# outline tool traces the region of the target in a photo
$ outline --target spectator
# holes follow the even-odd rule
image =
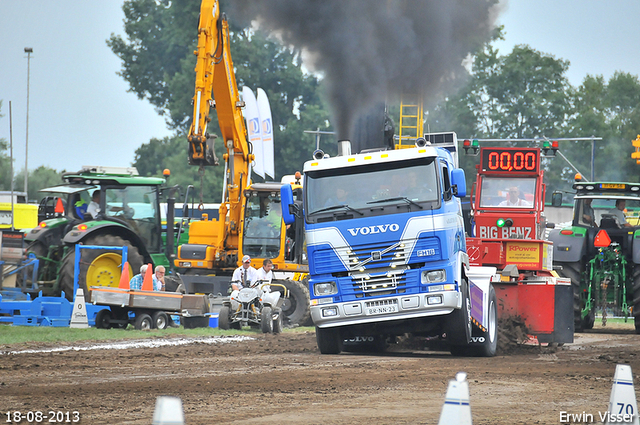
[[[165,285],[165,276],[166,270],[164,266],[160,265],[156,267],[154,275],[154,290],[159,291],[165,291],[166,286]],[[159,289],[156,289],[156,283],[157,284],[157,288]]]
[[[257,270],[251,266],[251,258],[246,254],[242,259],[242,265],[235,270],[232,277],[231,284],[233,290],[239,290],[244,287],[249,287],[254,280]]]
[[[129,285],[131,290],[142,290],[142,286],[144,281],[144,277],[146,273],[148,266],[147,264],[143,264],[140,269],[140,274],[135,275],[130,281]],[[153,285],[153,290],[156,291],[164,290],[162,282],[157,279],[155,273],[152,277]]]
[[[251,286],[259,286],[265,283],[270,284],[273,278],[272,267],[273,269],[273,263],[271,259],[265,259],[263,262],[263,266],[257,270],[254,279],[251,284]],[[265,292],[269,292],[269,286],[264,287]]]

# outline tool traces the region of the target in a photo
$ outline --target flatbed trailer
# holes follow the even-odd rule
[[[132,290],[108,287],[91,287],[91,304],[106,306],[96,314],[96,327],[105,329],[112,328],[126,328],[128,324],[132,324],[136,329],[166,329],[171,322],[170,315],[176,315],[182,317],[184,327],[195,327],[206,326],[208,315],[212,312],[211,303],[206,295],[185,294],[172,292]]]

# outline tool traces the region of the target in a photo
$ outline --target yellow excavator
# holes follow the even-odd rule
[[[246,255],[251,257],[253,267],[259,268],[267,257],[273,261],[274,283],[283,284],[289,294],[282,308],[285,320],[291,325],[309,325],[309,297],[307,281],[308,268],[304,246],[303,226],[301,222],[285,226],[281,218],[280,189],[283,184],[291,184],[295,194],[301,197],[300,175],[281,182],[251,183],[251,167],[254,157],[251,144],[248,140],[243,111],[245,104],[240,98],[230,51],[229,26],[217,0],[203,0],[201,4],[197,49],[194,53],[197,57],[193,120],[188,137],[189,164],[200,166],[202,175],[206,166],[218,165],[213,143],[216,136],[208,133],[209,115],[211,107],[216,110],[221,138],[226,151],[223,156],[225,170],[222,199],[217,219],[210,219],[205,213],[201,220],[189,223],[189,242],[178,247],[174,265],[183,272],[182,279],[187,292],[200,292],[226,295],[233,270],[240,265],[239,259]]]

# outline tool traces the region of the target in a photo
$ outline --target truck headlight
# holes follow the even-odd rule
[[[446,281],[446,271],[444,270],[433,270],[431,271],[423,271],[422,274],[422,283],[435,283],[442,282]]]
[[[333,317],[338,315],[337,307],[329,307],[327,308],[323,308],[322,311],[322,316],[325,317]]]
[[[337,286],[335,282],[325,282],[319,283],[314,284],[314,296],[325,296],[332,295],[337,293]]]

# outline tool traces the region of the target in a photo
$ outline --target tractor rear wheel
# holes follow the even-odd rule
[[[308,280],[296,281],[289,279],[284,280],[274,280],[273,283],[281,284],[285,286],[289,293],[289,298],[283,298],[283,303],[281,307],[285,319],[290,326],[310,326],[310,304],[309,297]],[[280,290],[282,293],[282,288],[273,285],[272,290]]]
[[[635,265],[633,269],[633,314],[634,318],[635,330],[636,334],[640,334],[640,265]]]
[[[574,326],[576,332],[580,332],[586,328],[589,329],[589,326],[585,327],[585,323],[587,326],[589,322],[582,319],[582,309],[584,303],[581,298],[582,291],[581,290],[581,277],[583,270],[583,264],[580,262],[576,262],[572,263],[562,263],[562,269],[558,271],[559,275],[570,279],[573,291]]]
[[[92,286],[118,287],[120,282],[122,258],[121,251],[115,250],[90,250],[81,250],[81,256],[78,285],[82,288],[87,302],[91,299],[87,286],[87,281]],[[120,237],[111,235],[98,235],[88,239],[84,244],[89,245],[122,247],[127,245],[128,251],[127,260],[129,264],[129,276],[133,277],[139,270],[143,262],[143,258],[136,247]],[[59,286],[68,300],[72,301],[74,297],[74,280],[75,250],[72,246],[63,259],[60,271]]]

